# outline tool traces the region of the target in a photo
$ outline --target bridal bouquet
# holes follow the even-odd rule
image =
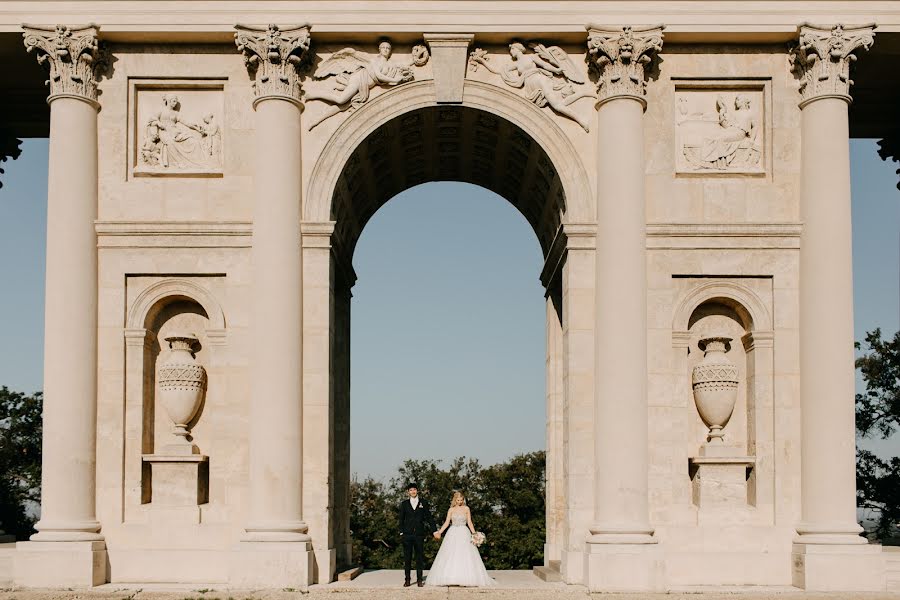
[[[486,539],[485,533],[481,532],[477,532],[472,535],[472,542],[476,547],[480,547]]]

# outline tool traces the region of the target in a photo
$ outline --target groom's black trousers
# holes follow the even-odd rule
[[[423,581],[424,557],[424,537],[413,535],[404,535],[402,537],[404,560],[404,572],[406,581],[410,581],[411,559],[414,552],[416,556],[416,565],[417,581]]]

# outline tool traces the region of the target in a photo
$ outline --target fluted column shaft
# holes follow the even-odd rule
[[[97,217],[98,185],[98,153],[96,72],[101,58],[94,28],[73,29],[58,27],[54,29],[26,28],[25,45],[29,52],[34,51],[41,63],[50,63],[50,117],[45,298],[44,383],[41,516],[33,541],[90,541],[103,539],[96,513],[97,313],[97,247],[94,223]]]
[[[592,543],[654,543],[648,513],[648,415],[647,392],[647,303],[644,176],[643,115],[645,106],[644,67],[662,44],[661,28],[633,29],[589,28],[589,51],[600,73],[598,117],[596,295],[595,436],[595,520],[590,529]]]
[[[802,520],[798,527],[800,543],[865,543],[856,520],[853,297],[848,106],[849,80],[845,78],[854,49],[871,44],[871,29],[863,30],[861,38],[851,30],[828,33],[816,28],[801,29],[801,45],[795,56],[795,63],[801,70],[801,209],[803,224],[800,260],[800,331]],[[827,54],[828,43],[835,34],[846,43],[842,55]]]
[[[249,437],[250,501],[245,540],[250,541],[310,541],[302,514],[303,444],[302,365],[301,156],[301,113],[299,77],[296,68],[309,45],[308,28],[284,31],[271,24],[267,31],[238,26],[236,42],[255,78],[256,160],[254,176],[254,201],[251,264],[254,287],[251,310],[252,351]]]

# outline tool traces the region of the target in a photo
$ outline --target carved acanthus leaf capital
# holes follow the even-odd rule
[[[101,75],[109,65],[109,56],[107,51],[98,41],[99,28],[95,25],[73,28],[61,25],[53,27],[34,26],[24,25],[24,44],[28,52],[35,51],[39,63],[48,65],[50,78],[47,82],[50,88],[48,102],[60,96],[77,97],[96,104],[98,96],[97,84]]]
[[[792,68],[800,80],[801,107],[813,100],[825,97],[838,97],[850,101],[850,87],[853,83],[849,76],[850,64],[856,60],[854,52],[860,48],[869,49],[874,42],[874,24],[854,27],[845,27],[839,24],[829,28],[805,24],[800,26],[800,34],[799,43],[792,50],[790,57]]]
[[[310,25],[293,26],[282,30],[276,25],[270,24],[266,29],[237,25],[235,36],[236,47],[243,55],[247,68],[254,80],[255,99],[254,104],[265,98],[277,97],[290,100],[299,104],[301,95],[300,68],[307,61],[310,44]]]
[[[591,66],[598,74],[598,98],[601,103],[617,97],[633,97],[645,103],[646,83],[646,68],[663,46],[663,26],[643,27],[637,28],[629,26],[617,28],[608,28],[591,25],[587,27],[589,59]]]

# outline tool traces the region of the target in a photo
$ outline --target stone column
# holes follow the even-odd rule
[[[62,26],[51,28],[25,26],[25,49],[36,54],[39,62],[49,66],[50,130],[45,307],[44,394],[41,517],[31,543],[23,544],[16,558],[16,582],[23,585],[60,586],[88,586],[106,582],[105,548],[95,510],[97,359],[97,246],[94,222],[97,217],[98,172],[97,119],[97,80],[107,61],[98,43],[96,27],[70,28]]]
[[[603,28],[590,26],[588,41],[589,56],[599,76],[598,126],[596,283],[595,306],[596,331],[594,436],[595,470],[594,521],[588,543],[587,582],[591,590],[654,590],[662,585],[662,564],[649,522],[648,501],[647,306],[644,175],[643,113],[645,108],[645,68],[663,45],[662,28]]]
[[[312,573],[309,535],[302,514],[302,288],[301,249],[301,115],[299,66],[304,59],[310,43],[308,25],[282,30],[271,24],[267,30],[237,26],[236,43],[255,82],[256,139],[252,263],[254,294],[251,304],[251,386],[249,436],[249,501],[246,535],[231,567],[231,581],[236,585],[306,588]]]
[[[801,134],[801,209],[803,228],[801,240],[800,281],[801,450],[801,520],[794,550],[794,585],[817,590],[846,590],[883,589],[884,581],[883,567],[878,573],[856,520],[854,379],[852,256],[848,110],[850,100],[849,68],[857,48],[869,48],[874,41],[873,26],[824,28],[805,25],[800,27],[800,41],[790,57],[800,82]]]

